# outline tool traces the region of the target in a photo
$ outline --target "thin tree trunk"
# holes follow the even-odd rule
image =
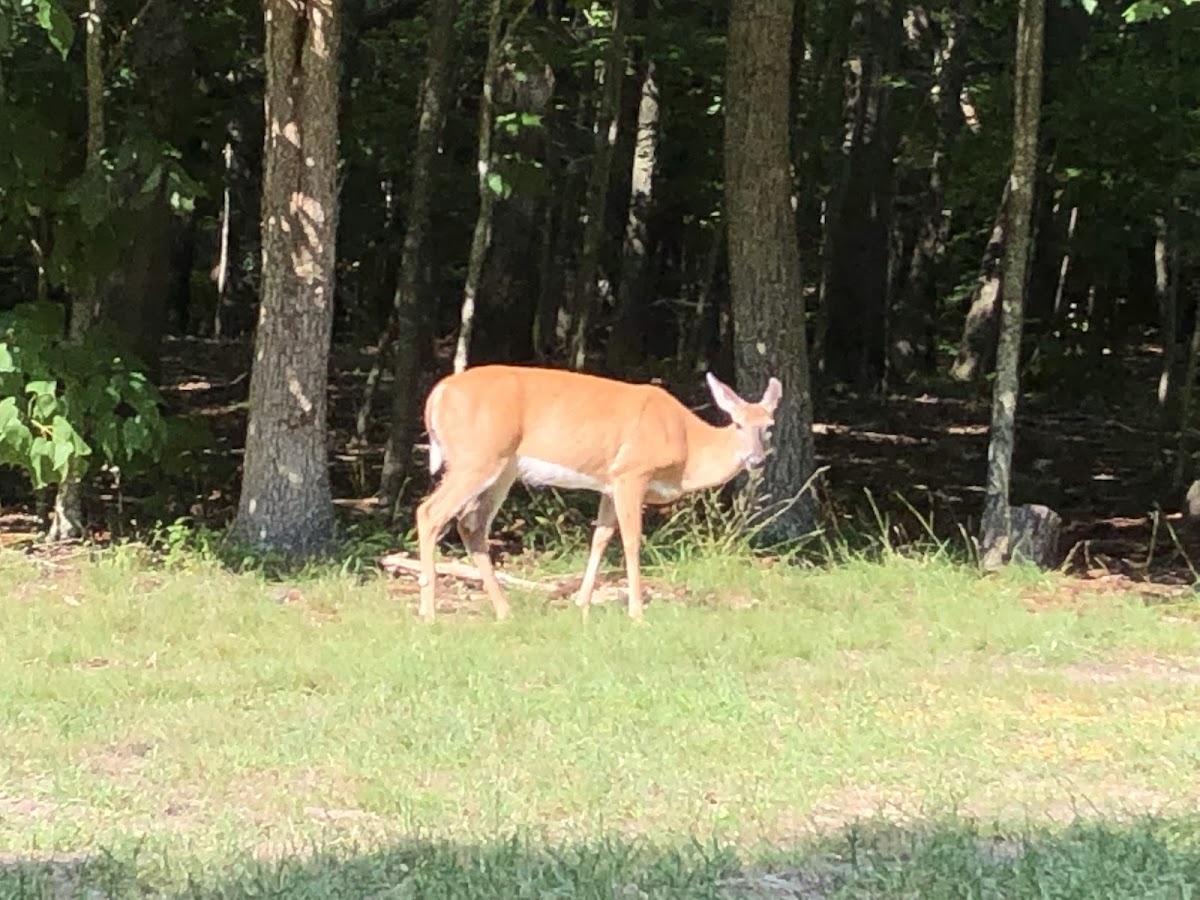
[[[492,133],[494,118],[494,93],[496,73],[501,57],[501,27],[503,8],[502,0],[492,0],[490,8],[487,49],[483,75],[478,121],[477,166],[477,189],[479,205],[468,261],[468,267],[460,313],[460,327],[454,359],[454,371],[459,372],[465,370],[468,364],[478,290],[491,238],[491,226],[496,193],[491,182],[492,168]]]
[[[746,394],[763,388],[772,374],[783,382],[783,395],[775,417],[775,449],[764,475],[764,488],[771,502],[791,505],[776,511],[768,533],[778,538],[794,538],[810,532],[815,524],[816,508],[811,490],[805,490],[815,466],[801,262],[794,213],[790,202],[793,192],[790,149],[790,61],[794,0],[732,0],[727,48],[725,147],[725,197],[738,387]]]
[[[89,173],[99,171],[106,138],[104,88],[104,53],[103,30],[105,22],[105,0],[88,0],[86,19],[85,65],[86,79],[87,141],[85,166]],[[84,534],[81,480],[85,466],[82,462],[77,466],[71,466],[57,487],[48,536],[51,541],[74,539]],[[100,281],[94,270],[89,270],[72,298],[69,331],[69,340],[80,342],[100,321],[102,315]]]
[[[578,371],[584,369],[587,361],[588,335],[598,304],[598,285],[600,245],[606,229],[605,210],[609,192],[611,167],[618,126],[622,87],[625,79],[625,31],[628,14],[628,0],[614,0],[608,48],[603,66],[603,87],[597,107],[593,129],[593,153],[585,204],[585,218],[580,259],[573,298],[573,311],[568,349],[570,366]]]
[[[338,200],[338,58],[342,17],[338,0],[265,0],[266,123],[262,207],[263,270],[241,494],[233,534],[252,545],[298,557],[322,552],[333,537],[333,510],[328,469],[327,424],[328,361],[333,320]]]
[[[457,0],[433,0],[433,6],[426,75],[421,92],[417,140],[412,160],[412,178],[407,208],[407,225],[393,303],[391,338],[392,386],[391,418],[378,495],[394,515],[404,481],[410,467],[412,445],[418,425],[420,357],[421,315],[420,280],[426,264],[433,183],[433,167],[442,135],[451,80]],[[378,381],[377,371],[385,360],[385,348],[382,341],[371,375]],[[371,396],[366,394],[359,420],[365,427],[365,412],[370,410]]]
[[[641,311],[644,307],[645,281],[649,241],[647,217],[652,198],[653,180],[656,164],[659,117],[658,89],[652,61],[644,61],[642,68],[642,78],[631,177],[630,199],[622,255],[622,273],[618,287],[617,316],[608,345],[608,369],[618,371],[642,358],[644,351],[643,339],[644,331]]]
[[[230,261],[230,221],[232,205],[233,148],[231,142],[226,142],[223,152],[225,173],[220,221],[218,259],[213,271],[217,292],[213,321],[213,337],[219,339],[222,335],[222,311],[228,297],[228,280]]]
[[[1158,404],[1165,410],[1169,409],[1176,393],[1173,374],[1176,364],[1178,337],[1178,280],[1176,274],[1178,270],[1175,231],[1176,210],[1173,200],[1168,213],[1155,217],[1156,237],[1154,253],[1155,269],[1155,289],[1160,325],[1160,340],[1162,344],[1162,362],[1157,394]]]
[[[1070,270],[1074,239],[1077,225],[1079,208],[1074,205],[1069,211],[1067,229],[1065,239],[1065,248],[1061,258],[1055,291],[1053,311],[1056,318],[1060,315],[1067,281]]]
[[[987,490],[981,525],[982,562],[985,569],[996,569],[1010,560],[1012,549],[1012,517],[1009,502],[1011,465],[1015,435],[1015,418],[1019,392],[1019,362],[1025,288],[1027,284],[1032,238],[1032,217],[1038,158],[1038,139],[1041,105],[1045,0],[1020,0],[1016,56],[1016,78],[1011,186],[1010,228],[1005,250],[1000,329],[988,456]]]

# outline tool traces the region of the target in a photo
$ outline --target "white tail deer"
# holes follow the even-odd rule
[[[744,469],[760,467],[765,461],[769,431],[783,387],[772,377],[760,402],[747,402],[710,373],[706,380],[714,401],[733,421],[722,428],[704,422],[664,389],[650,384],[631,384],[573,372],[530,367],[488,365],[451,375],[437,383],[426,400],[424,419],[430,442],[430,469],[433,474],[446,467],[440,484],[418,507],[416,517],[420,554],[420,616],[431,622],[435,607],[435,546],[451,520],[457,517],[458,531],[481,576],[498,619],[510,615],[509,604],[493,570],[486,540],[493,518],[517,477],[528,484],[597,491],[602,495],[587,566],[575,603],[587,613],[605,548],[619,526],[628,576],[629,616],[640,619],[643,605],[639,565],[643,504],[666,504],[689,492],[724,484]]]

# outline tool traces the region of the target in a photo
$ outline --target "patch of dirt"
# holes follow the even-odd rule
[[[823,865],[815,865],[805,868],[793,868],[772,872],[751,873],[721,881],[721,896],[741,900],[813,900],[830,896],[849,878],[849,869],[845,864],[830,863]]]
[[[1062,675],[1072,680],[1085,683],[1109,684],[1142,679],[1182,685],[1200,685],[1200,659],[1178,657],[1169,659],[1152,656],[1136,656],[1117,661],[1075,663],[1061,666],[1041,666],[1001,664],[1003,670],[1024,675]]]

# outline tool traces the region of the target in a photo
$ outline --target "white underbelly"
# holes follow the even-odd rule
[[[532,457],[517,457],[517,467],[518,477],[525,483],[532,486],[556,487],[562,489],[576,489],[589,490],[605,493],[609,492],[608,486],[598,478],[561,465]]]
[[[682,489],[677,485],[662,481],[651,481],[648,486],[648,494],[653,501],[660,503],[670,503],[679,499],[683,493]]]

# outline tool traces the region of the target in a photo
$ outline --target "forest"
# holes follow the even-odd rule
[[[492,362],[531,364],[660,383],[716,423],[703,383],[709,370],[754,398],[774,376],[785,385],[762,495],[786,506],[771,518],[782,540],[887,521],[896,538],[978,534],[990,553],[1019,505],[1044,504],[1063,516],[1064,548],[1107,544],[1110,555],[1152,552],[1160,516],[1186,519],[1199,337],[1195,289],[1200,7],[1187,1],[787,0],[686,3],[675,0],[210,0],[0,0],[0,492],[8,528],[58,539],[121,534],[179,520],[223,528],[263,548],[301,555],[327,549],[342,523],[366,520],[405,531],[429,480],[421,407],[433,383],[451,370]]]

